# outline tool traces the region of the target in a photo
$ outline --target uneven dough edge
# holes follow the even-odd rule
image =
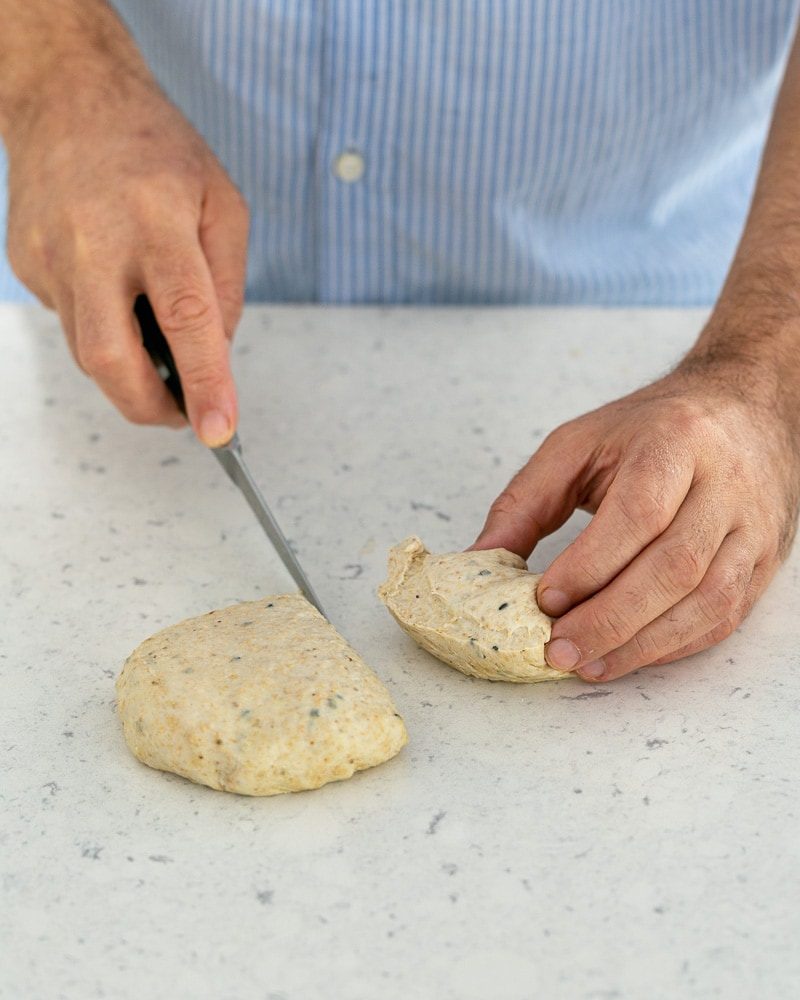
[[[530,651],[499,649],[477,637],[469,639],[469,644],[454,652],[454,644],[460,637],[455,636],[452,629],[439,627],[413,620],[403,607],[403,600],[419,580],[421,593],[428,589],[423,576],[424,566],[431,560],[458,557],[461,553],[452,553],[445,557],[433,557],[418,537],[411,536],[390,549],[388,560],[388,578],[378,589],[378,595],[402,629],[424,649],[443,662],[467,675],[490,680],[526,683],[568,679],[571,675],[554,670],[546,665],[543,655],[544,639],[541,643],[542,652],[537,656]],[[527,573],[525,561],[506,550],[486,550],[484,556],[498,560],[502,565],[522,571],[518,576],[528,575],[534,587],[540,576]]]
[[[214,789],[256,796],[313,789],[385,762],[397,754],[407,742],[406,728],[383,684],[334,627],[301,596],[291,593],[238,604],[177,623],[144,640],[128,658],[116,683],[119,713],[126,742],[135,757],[152,768],[172,772]],[[286,624],[308,662],[303,667],[290,647],[282,652],[270,645],[270,634]],[[241,626],[253,626],[246,635]]]

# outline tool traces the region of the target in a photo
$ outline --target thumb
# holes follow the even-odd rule
[[[590,450],[582,440],[582,435],[568,434],[564,426],[551,433],[527,463],[513,478],[491,506],[483,528],[470,549],[504,548],[527,559],[538,542],[566,522],[578,505],[580,489]]]

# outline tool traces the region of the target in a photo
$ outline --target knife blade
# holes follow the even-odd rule
[[[284,565],[306,599],[324,615],[321,604],[310,583],[248,469],[243,457],[241,442],[235,433],[231,440],[223,446],[210,449],[232,482],[237,486],[255,515]],[[186,414],[185,401],[179,374],[170,348],[158,323],[150,303],[145,295],[138,295],[134,305],[134,311],[140,326],[143,344],[164,383],[181,411]]]

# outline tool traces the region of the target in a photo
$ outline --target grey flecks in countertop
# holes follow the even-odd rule
[[[570,700],[574,701],[583,700],[588,700],[605,697],[613,695],[613,691],[609,689],[597,688],[592,688],[577,694],[565,695],[559,696],[564,700]]]
[[[341,569],[340,574],[328,574],[333,576],[333,578],[340,580],[352,580],[356,579],[362,575],[364,571],[363,565],[359,563],[346,563]]]
[[[429,823],[426,831],[428,835],[434,835],[437,831],[439,825],[446,815],[446,811],[438,811],[433,817]]]
[[[32,308],[0,307],[3,338],[0,504],[3,512],[0,668],[0,999],[211,1000],[375,1000],[521,1000],[794,998],[800,980],[798,806],[800,671],[797,666],[800,563],[795,553],[743,628],[716,650],[594,689],[570,681],[528,687],[472,681],[425,655],[398,628],[376,599],[390,544],[419,531],[434,551],[451,551],[473,542],[490,503],[551,427],[634,387],[668,368],[700,329],[703,314],[684,311],[248,309],[233,352],[247,462],[292,541],[332,620],[385,681],[410,730],[410,745],[389,764],[312,793],[258,800],[227,796],[141,766],[127,752],[113,708],[113,679],[134,646],[167,623],[292,586],[245,503],[191,432],[128,426],[73,366],[53,316]],[[536,548],[531,568],[542,569],[587,521],[582,513]],[[546,391],[530,391],[546,370]]]
[[[411,509],[416,512],[421,511],[430,512],[437,518],[444,521],[451,521],[451,516],[443,511],[436,508],[435,505],[418,501],[411,500],[410,503]],[[420,527],[420,531],[424,530]]]

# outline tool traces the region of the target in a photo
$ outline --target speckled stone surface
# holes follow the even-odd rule
[[[135,644],[168,623],[234,602],[288,589],[288,581],[246,507],[210,456],[187,433],[127,426],[73,366],[52,316],[36,309],[0,307],[2,421],[0,715],[0,993],[3,1000],[197,1000],[375,1000],[473,1000],[796,997],[800,975],[800,840],[797,836],[800,758],[800,563],[794,555],[744,627],[722,646],[679,665],[649,670],[606,686],[497,684],[466,678],[419,650],[397,627],[375,597],[391,543],[417,532],[438,552],[469,544],[491,499],[552,426],[660,374],[687,347],[703,320],[699,312],[249,309],[237,338],[236,365],[242,404],[241,436],[253,471],[295,545],[334,623],[385,681],[409,728],[410,744],[395,761],[316,792],[258,800],[222,794],[146,768],[130,756],[113,710],[114,678]],[[538,571],[581,527],[577,517],[536,552],[531,567]]]

